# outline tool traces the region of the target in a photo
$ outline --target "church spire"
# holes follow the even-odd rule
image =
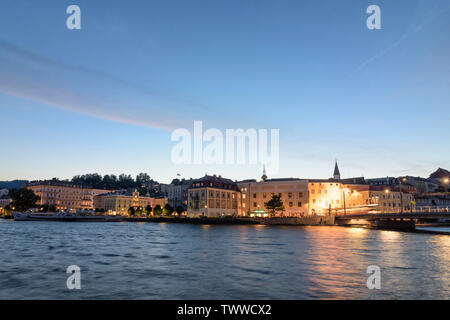
[[[265,167],[265,165],[263,165],[263,175],[261,177],[262,181],[265,181],[267,178]]]
[[[341,178],[340,172],[338,167],[337,160],[335,162],[335,166],[333,176],[334,179],[340,180]]]

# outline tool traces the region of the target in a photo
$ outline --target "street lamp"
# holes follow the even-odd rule
[[[446,188],[448,193],[449,189],[448,191],[449,183],[449,178],[444,178],[443,182],[445,182],[443,183],[447,185],[447,186]]]

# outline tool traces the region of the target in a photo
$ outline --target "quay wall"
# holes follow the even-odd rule
[[[261,218],[205,218],[207,217],[199,218],[177,217],[161,217],[139,218],[124,218],[124,221],[137,222],[169,223],[180,223],[203,224],[251,224],[274,225],[311,225],[315,226],[322,225],[335,225],[334,216],[312,216],[308,217],[303,217],[299,218],[291,217]]]

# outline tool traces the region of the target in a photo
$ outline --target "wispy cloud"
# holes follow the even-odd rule
[[[434,2],[435,6],[430,6],[429,1],[421,1],[415,11],[419,11],[422,18],[420,22],[418,21],[412,21],[408,30],[400,36],[400,38],[391,44],[382,49],[375,54],[364,61],[349,75],[351,76],[361,71],[366,67],[371,64],[375,62],[399,46],[408,39],[419,32],[425,27],[431,23],[435,20],[441,17],[450,10],[450,4],[443,2]],[[428,11],[424,18],[422,13],[426,8]],[[442,8],[443,5],[447,5],[447,7]]]
[[[199,107],[156,94],[147,89],[100,72],[70,65],[57,61],[52,60],[19,48],[10,43],[0,40],[0,92],[19,97],[33,100],[54,106],[104,119],[161,129],[170,129],[180,127],[188,120],[193,120],[200,111]],[[189,114],[181,117],[180,112],[189,109]]]

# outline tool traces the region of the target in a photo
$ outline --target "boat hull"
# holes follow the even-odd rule
[[[12,214],[15,221],[47,221],[70,222],[115,222],[122,221],[124,217],[118,216],[77,216],[41,215],[25,213],[19,213],[17,212]]]

